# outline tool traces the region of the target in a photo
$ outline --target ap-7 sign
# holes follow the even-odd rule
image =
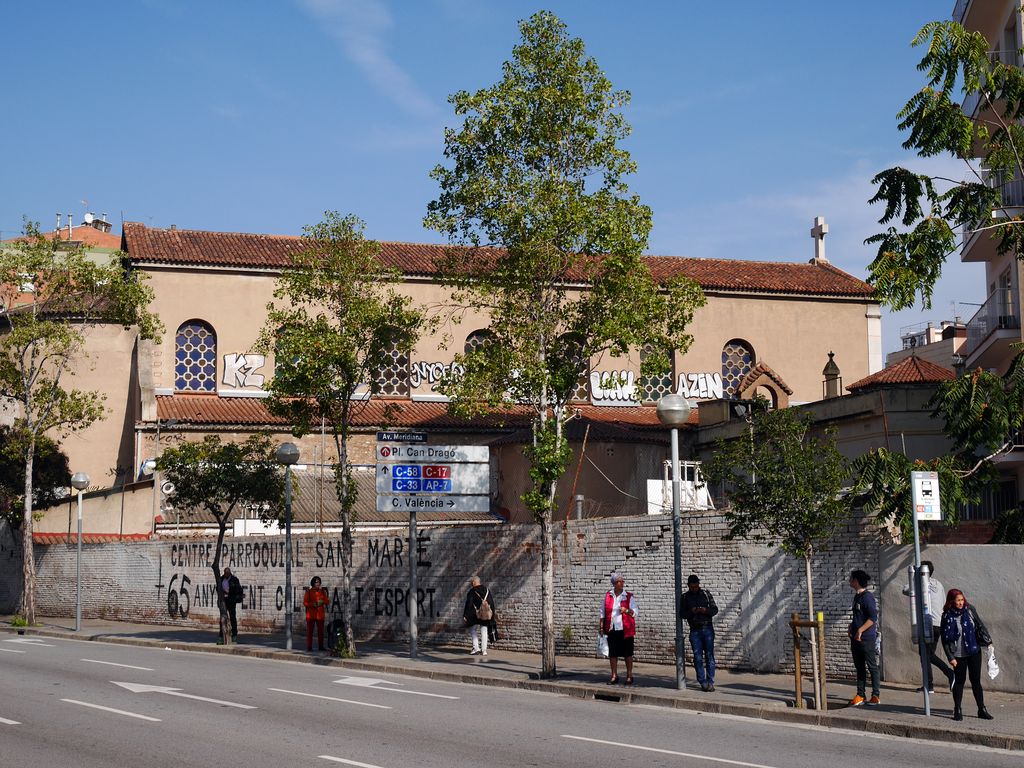
[[[485,464],[422,465],[418,464],[382,464],[377,466],[376,481],[377,494],[412,493],[477,494],[487,494],[489,490],[489,466]]]

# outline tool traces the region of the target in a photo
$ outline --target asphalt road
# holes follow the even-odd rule
[[[0,764],[26,768],[136,766],[179,768],[210,765],[260,767],[353,765],[371,768],[572,766],[626,763],[635,766],[813,768],[831,764],[872,765],[900,768],[943,762],[963,768],[1019,768],[1022,754],[976,747],[966,747],[680,711],[574,699],[561,696],[392,676],[386,678],[307,664],[59,639],[0,636]]]

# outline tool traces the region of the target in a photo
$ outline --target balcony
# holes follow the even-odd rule
[[[1024,179],[1016,177],[1008,181],[1001,181],[998,175],[983,171],[984,180],[990,187],[999,189],[1001,197],[1001,205],[995,208],[991,219],[978,222],[976,226],[977,231],[965,233],[961,254],[961,262],[990,262],[998,257],[999,238],[992,229],[981,229],[999,223],[999,220],[1021,215],[1024,210]]]
[[[1003,370],[1012,355],[1011,344],[1021,341],[1020,325],[1020,316],[1015,304],[1012,291],[1008,289],[1001,289],[991,295],[967,324],[967,338],[960,353],[965,357],[967,368],[983,367]]]

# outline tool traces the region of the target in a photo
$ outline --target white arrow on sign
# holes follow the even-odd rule
[[[141,693],[156,692],[179,697],[208,702],[226,706],[244,709],[255,709],[258,707],[226,701],[201,696],[182,693],[181,689],[161,686],[111,681],[112,683],[135,693]]]
[[[413,510],[429,512],[490,512],[490,498],[485,495],[446,495],[442,494],[398,495],[391,495],[379,494],[376,501],[376,508],[378,512],[407,512]]]
[[[406,689],[401,687],[397,688],[377,687],[381,685],[394,686],[401,686],[402,684],[382,679],[351,677],[343,677],[334,681],[334,683],[394,692],[439,698],[456,700],[460,697],[425,692]]]

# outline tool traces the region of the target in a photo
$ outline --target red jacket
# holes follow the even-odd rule
[[[614,604],[615,597],[613,591],[608,591],[605,597],[602,625],[605,633],[611,630],[611,616]],[[624,636],[626,638],[630,638],[635,636],[636,625],[635,616],[623,614],[622,617]],[[632,600],[632,592],[624,591],[622,602],[628,607]]]
[[[325,609],[330,600],[329,594],[325,588],[321,587],[314,587],[308,589],[305,593],[303,602],[306,610],[306,621],[323,621],[325,617]]]

